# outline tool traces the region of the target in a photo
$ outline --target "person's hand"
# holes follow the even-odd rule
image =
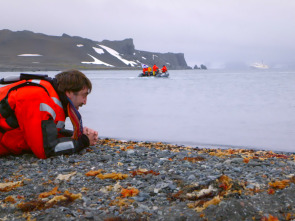
[[[90,144],[90,146],[95,145],[97,143],[98,139],[98,132],[94,130],[87,127],[84,127],[83,130],[83,134],[84,134],[88,137]]]

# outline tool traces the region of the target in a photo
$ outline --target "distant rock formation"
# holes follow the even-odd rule
[[[61,36],[51,36],[39,33],[35,33],[30,31],[19,31],[15,32],[5,29],[0,31],[0,70],[56,70],[72,68],[83,69],[133,69],[137,69],[141,68],[141,62],[150,66],[156,64],[160,67],[165,64],[170,69],[190,69],[185,60],[183,53],[158,53],[136,50],[131,38],[120,41],[114,41],[104,40],[100,42],[76,36],[71,36],[64,34]]]
[[[200,69],[207,70],[207,67],[205,65],[201,64],[199,68],[196,64],[194,67],[194,69]]]

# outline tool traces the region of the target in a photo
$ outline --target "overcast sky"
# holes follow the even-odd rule
[[[0,29],[8,29],[15,31],[28,30],[49,35],[61,36],[64,32],[71,36],[79,36],[98,41],[106,40],[122,40],[128,38],[133,38],[136,49],[141,50],[164,53],[169,52],[184,53],[188,65],[192,66],[203,63],[209,66],[214,66],[228,62],[234,62],[239,61],[247,63],[262,62],[269,64],[295,63],[295,0],[7,0],[1,0]]]

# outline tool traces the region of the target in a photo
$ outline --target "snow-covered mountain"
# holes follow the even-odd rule
[[[64,34],[61,36],[51,36],[39,33],[35,33],[30,31],[19,31],[15,32],[5,29],[0,31],[0,70],[56,70],[73,68],[84,69],[132,69],[141,68],[142,63],[151,66],[156,63],[159,67],[165,64],[170,69],[188,69],[183,53],[158,53],[136,50],[132,39],[127,39],[120,41],[113,41],[105,40],[101,42],[75,36],[71,36]]]

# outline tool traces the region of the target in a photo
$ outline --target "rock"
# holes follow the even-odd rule
[[[191,174],[188,178],[188,180],[193,181],[191,180],[196,180],[196,178],[194,174]]]
[[[125,220],[216,220],[216,216],[220,220],[252,220],[253,216],[257,220],[263,220],[263,215],[271,214],[281,220],[285,219],[284,214],[295,214],[294,208],[295,200],[295,185],[292,179],[295,170],[294,155],[287,153],[288,159],[273,158],[262,160],[253,159],[247,164],[239,154],[222,157],[213,156],[201,148],[188,151],[179,146],[179,152],[173,152],[169,149],[164,150],[144,147],[137,143],[131,151],[121,151],[120,146],[131,146],[127,143],[111,146],[99,145],[89,152],[68,156],[59,157],[42,160],[26,155],[25,157],[17,156],[2,157],[0,161],[1,169],[1,185],[7,181],[22,181],[21,186],[0,194],[0,219],[20,220],[25,213],[16,206],[21,202],[36,202],[40,193],[49,193],[57,186],[57,192],[41,199],[45,202],[61,196],[67,191],[73,194],[81,194],[83,199],[61,201],[50,208],[44,209],[36,209],[31,213],[31,219],[44,220],[105,220],[109,218]],[[189,203],[197,202],[196,194],[205,198],[198,199],[200,203],[210,200],[219,194],[222,189],[226,193],[218,204],[209,206],[200,213],[188,207]],[[102,169],[101,174],[128,174],[127,178],[121,180],[109,179],[101,179],[95,176],[86,176],[87,171]],[[290,184],[282,189],[275,189],[274,194],[269,194],[269,183],[286,179],[290,180]],[[60,174],[66,175],[75,172],[69,181],[55,182],[55,178]],[[122,189],[139,190],[136,195],[123,197],[121,193]],[[189,162],[183,157],[197,157],[200,156],[205,157],[206,161],[196,162]],[[13,204],[4,201],[8,196],[13,196],[18,203]],[[147,174],[130,174],[139,169],[146,169]],[[218,184],[218,180],[223,177],[224,181]],[[199,216],[203,214],[203,219]]]

